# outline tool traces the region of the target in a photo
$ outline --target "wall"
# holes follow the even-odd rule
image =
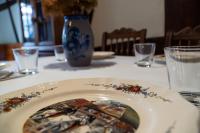
[[[12,27],[11,22],[8,11],[7,9],[0,12],[0,44],[9,43],[15,43],[16,41],[14,33]],[[15,4],[16,5],[11,6],[12,13],[14,18],[14,22],[17,30],[17,32],[21,43],[22,41],[22,34],[21,23],[20,14],[19,5]],[[0,0],[0,4],[5,2],[5,0]]]
[[[105,31],[109,32],[116,28],[125,27],[131,27],[137,30],[144,28],[147,28],[147,37],[156,37],[163,36],[164,34],[164,0],[99,0],[98,2],[98,6],[96,7],[92,24],[93,31],[95,35],[95,46],[100,46],[101,44],[102,33]]]

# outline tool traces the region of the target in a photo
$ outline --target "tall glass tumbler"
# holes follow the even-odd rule
[[[168,47],[164,48],[164,52],[165,52],[167,66],[169,82],[170,88],[173,88],[177,90],[183,91],[196,92],[200,92],[200,46],[171,46],[173,47]]]
[[[19,73],[24,74],[36,74],[38,71],[38,55],[39,49],[36,47],[26,47],[22,48],[19,48],[13,49],[13,53],[14,55],[15,61],[17,65]]]

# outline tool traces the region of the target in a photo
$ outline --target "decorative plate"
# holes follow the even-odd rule
[[[126,133],[124,132],[137,133],[199,133],[199,113],[198,109],[185,100],[178,94],[174,92],[154,86],[148,83],[137,81],[131,81],[107,78],[93,78],[89,79],[83,79],[69,80],[42,84],[4,95],[0,96],[0,133],[30,133],[39,132],[43,133],[74,132],[89,133],[96,132],[101,133],[105,132]]]
[[[113,57],[115,53],[110,51],[111,52],[107,51],[95,51],[93,54],[93,59],[99,60],[97,59],[103,59],[112,58]]]

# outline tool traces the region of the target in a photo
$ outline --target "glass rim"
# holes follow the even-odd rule
[[[25,47],[15,48],[11,49],[14,51],[23,50],[39,50],[39,47],[37,46],[32,46],[30,47]]]
[[[146,42],[148,43],[135,43],[132,45],[156,45],[156,43],[150,43]]]
[[[168,50],[179,51],[200,51],[200,45],[195,45],[197,46],[168,46],[164,48],[164,50]]]

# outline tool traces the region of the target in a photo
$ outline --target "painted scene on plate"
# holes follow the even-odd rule
[[[43,133],[66,133],[70,132],[77,133],[134,133],[137,129],[139,125],[140,121],[137,112],[128,106],[115,101],[109,100],[90,101],[86,99],[80,99],[76,99],[68,100],[51,105],[44,108],[38,111],[29,118],[25,123],[23,129],[23,133],[32,133],[36,132]]]

